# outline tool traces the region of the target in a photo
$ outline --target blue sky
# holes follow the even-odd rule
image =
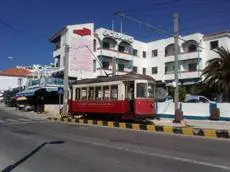
[[[52,44],[48,43],[48,38],[55,32],[59,30],[64,26],[68,24],[74,24],[92,22],[96,23],[96,27],[102,27],[111,28],[112,19],[115,24],[115,30],[119,31],[121,18],[112,14],[118,10],[122,10],[125,14],[130,16],[152,24],[170,32],[172,31],[172,16],[174,12],[178,12],[180,16],[180,34],[187,34],[197,32],[207,33],[228,30],[230,29],[230,22],[229,13],[230,1],[228,0],[140,0],[113,0],[87,0],[83,1],[75,0],[1,0],[0,5],[0,70],[18,65],[45,64],[49,64],[52,60]],[[123,32],[132,35],[137,39],[144,41],[148,41],[167,37],[148,29],[144,26],[139,25],[123,19]],[[8,24],[9,28],[5,25]]]

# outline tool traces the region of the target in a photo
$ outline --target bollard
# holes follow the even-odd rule
[[[217,108],[217,104],[215,103],[210,103],[209,106],[209,111],[210,113],[209,120],[219,120],[220,118],[220,110],[221,109]]]

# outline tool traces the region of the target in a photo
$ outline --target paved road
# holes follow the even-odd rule
[[[65,171],[84,172],[92,171],[95,172],[123,172],[149,171],[164,172],[192,172],[196,171],[209,172],[230,171],[230,162],[229,141],[187,137],[161,134],[153,134],[145,132],[136,132],[118,129],[112,129],[81,125],[71,125],[54,123],[38,119],[26,118],[21,115],[14,115],[12,111],[7,112],[0,109],[0,169],[6,168],[5,172],[13,169],[17,172],[61,172]],[[65,143],[55,144],[42,144],[50,141],[62,141]]]

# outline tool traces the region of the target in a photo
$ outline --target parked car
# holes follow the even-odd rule
[[[204,96],[198,95],[192,95],[188,94],[187,96],[186,94],[185,101],[187,103],[215,103],[215,102],[210,100]]]

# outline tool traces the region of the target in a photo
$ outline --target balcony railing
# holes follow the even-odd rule
[[[181,53],[179,55],[178,60],[182,61],[183,60],[187,60],[201,58],[199,52],[197,51],[193,51],[195,52],[191,52]],[[176,61],[175,60],[175,56],[173,55],[169,55],[171,56],[165,56],[165,63],[170,62]]]
[[[102,55],[110,57],[115,57],[123,59],[128,61],[132,61],[134,56],[135,57],[137,57],[133,55],[133,54],[125,52],[121,52],[117,50],[111,49],[102,49]],[[100,48],[97,50],[101,50]]]
[[[179,71],[178,74],[179,79],[185,79],[196,78],[200,77],[201,73],[201,70],[197,70],[195,71]],[[165,74],[165,80],[174,80],[175,77],[174,72],[175,71],[170,71],[166,73]]]

